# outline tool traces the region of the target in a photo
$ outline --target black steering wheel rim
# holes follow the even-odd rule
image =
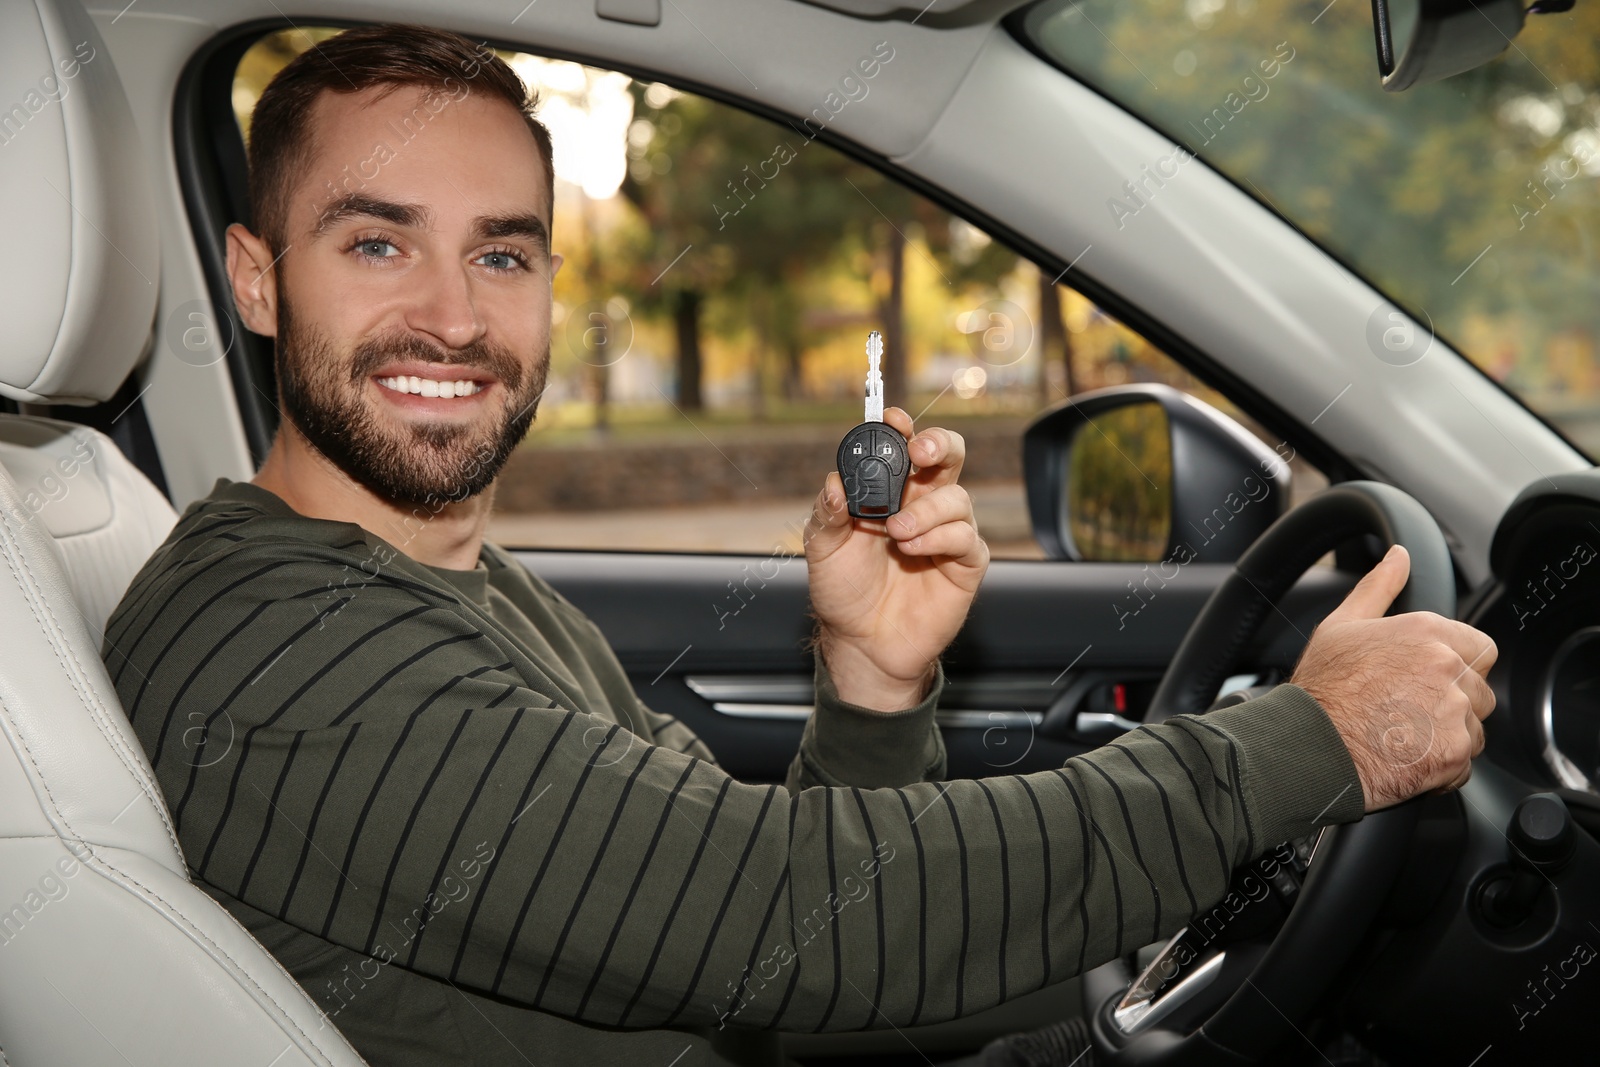
[[[1144,1067],[1151,1065],[1259,1064],[1298,1027],[1356,951],[1404,861],[1420,810],[1415,799],[1323,831],[1293,910],[1263,956],[1231,996],[1197,1028],[1187,1033],[1155,1027],[1128,1037],[1111,1022],[1110,1007],[1130,977],[1119,959],[1085,977],[1085,999],[1099,1062]],[[1202,714],[1265,618],[1294,583],[1325,553],[1354,537],[1369,533],[1387,545],[1402,544],[1411,556],[1411,575],[1388,614],[1425,610],[1455,617],[1455,587],[1448,546],[1435,521],[1413,497],[1389,485],[1355,480],[1331,488],[1285,514],[1246,551],[1191,625],[1157,691],[1144,721],[1156,723],[1176,714]]]

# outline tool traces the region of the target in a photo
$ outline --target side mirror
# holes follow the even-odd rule
[[[1525,12],[1520,0],[1372,0],[1378,64],[1384,90],[1393,92],[1436,81],[1482,65],[1502,53],[1524,26]],[[1572,0],[1558,0],[1532,6],[1535,12],[1569,9]]]
[[[1032,531],[1049,558],[1087,561],[1178,562],[1224,562],[1234,560],[1287,509],[1291,474],[1284,460],[1233,419],[1176,389],[1161,384],[1137,384],[1090,391],[1039,415],[1023,436],[1023,467]]]

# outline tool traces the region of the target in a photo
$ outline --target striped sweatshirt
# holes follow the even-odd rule
[[[426,566],[357,524],[304,517],[262,487],[222,479],[189,508],[134,580],[108,623],[102,655],[173,813],[192,878],[233,912],[304,986],[371,1064],[606,1063],[772,1063],[778,1056],[775,1031],[834,1031],[940,1022],[991,1007],[1169,935],[1224,897],[1232,870],[1278,842],[1361,817],[1365,801],[1354,765],[1326,711],[1290,684],[1240,706],[1144,727],[1047,773],[944,782],[944,749],[932,720],[943,677],[918,707],[885,716],[840,702],[819,659],[816,706],[784,786],[737,782],[686,725],[643,705],[597,627],[559,593],[487,541],[474,571]]]

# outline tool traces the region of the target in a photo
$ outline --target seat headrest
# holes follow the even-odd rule
[[[4,204],[5,240],[0,245],[0,319],[7,329],[0,347],[0,394],[22,401],[85,404],[108,400],[135,366],[151,337],[159,277],[159,243],[147,161],[127,98],[106,45],[78,0],[8,0],[0,5],[0,204]]]

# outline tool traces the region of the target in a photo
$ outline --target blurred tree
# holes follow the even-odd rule
[[[644,238],[627,259],[628,272],[618,282],[641,310],[665,315],[672,319],[679,407],[697,411],[704,406],[703,377],[702,315],[707,294],[727,286],[736,266],[723,249],[718,249],[705,207],[717,197],[717,176],[727,169],[735,150],[718,119],[726,109],[708,100],[635,81],[631,85],[635,118],[628,132],[629,169],[620,191],[646,221]]]
[[[1037,279],[1039,318],[1040,369],[1038,379],[1038,386],[1041,404],[1050,400],[1048,387],[1049,377],[1047,369],[1052,360],[1058,360],[1062,369],[1064,393],[1069,398],[1077,392],[1072,363],[1073,355],[1071,337],[1066,327],[1061,308],[1061,292],[1055,282],[1043,271],[1039,271]]]
[[[1172,464],[1169,425],[1159,405],[1141,403],[1093,416],[1076,436],[1068,461],[1068,517],[1071,536],[1085,559],[1105,561],[1154,561],[1161,558],[1171,535],[1171,498]]]
[[[1572,336],[1591,347],[1600,336],[1600,303],[1593,298],[1600,263],[1600,4],[1580,4],[1566,13],[1532,16],[1510,49],[1484,67],[1397,94],[1383,92],[1377,75],[1370,10],[1364,5],[1327,5],[1325,0],[1302,0],[1271,9],[1249,0],[1195,0],[1173,18],[1170,6],[1151,0],[1088,0],[1050,15],[1049,46],[1074,71],[1144,116],[1294,222],[1497,377],[1513,376],[1517,388],[1542,390],[1541,403],[1560,403],[1557,391],[1600,387],[1553,366],[1550,354]],[[1122,215],[1128,228],[1146,221]]]
[[[757,349],[752,355],[752,372],[758,383],[776,380],[786,400],[802,399],[808,289],[813,279],[832,269],[852,269],[860,251],[868,250],[875,264],[878,321],[885,336],[885,391],[888,404],[906,404],[909,380],[904,317],[907,249],[928,257],[937,274],[958,293],[972,287],[991,288],[1017,265],[1017,256],[989,240],[961,242],[952,235],[967,226],[902,185],[816,141],[806,127],[790,128],[699,98],[635,83],[635,124],[630,133],[630,170],[621,192],[646,218],[655,243],[646,263],[663,265],[682,256],[658,281],[637,278],[633,287],[643,306],[674,315],[681,403],[700,398],[702,312],[710,296],[737,303],[748,314]]]

